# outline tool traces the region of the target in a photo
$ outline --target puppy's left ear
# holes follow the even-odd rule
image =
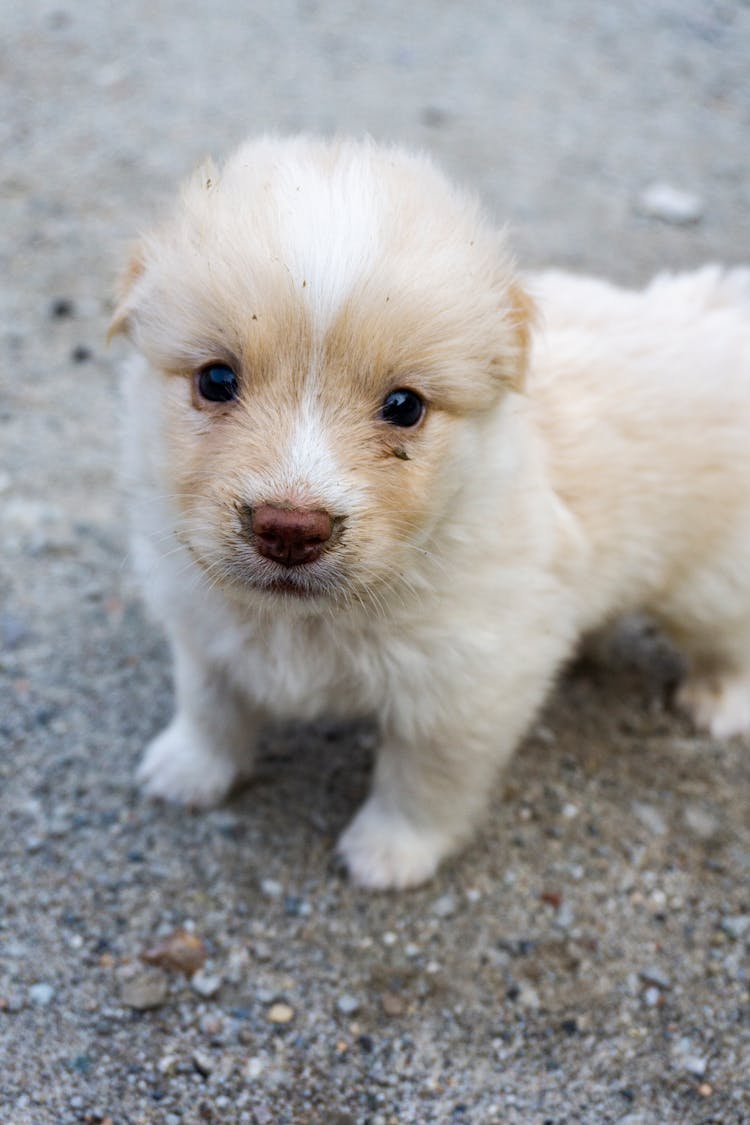
[[[115,337],[122,334],[127,334],[130,328],[130,318],[134,308],[134,292],[136,284],[143,273],[145,268],[143,248],[139,245],[132,249],[128,264],[120,277],[117,288],[117,301],[114,314],[109,326],[106,337],[107,344]]]
[[[519,393],[523,390],[528,366],[532,331],[536,318],[536,307],[532,299],[518,281],[513,281],[507,291],[508,304],[505,313],[506,324],[511,335],[511,354],[503,357],[501,379],[506,388]]]

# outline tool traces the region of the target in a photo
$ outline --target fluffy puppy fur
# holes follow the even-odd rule
[[[681,696],[699,723],[720,738],[750,728],[750,277],[712,267],[684,276],[661,276],[640,293],[555,272],[519,280],[500,235],[484,220],[475,201],[451,186],[427,159],[373,144],[272,138],[246,144],[220,170],[205,165],[186,185],[172,219],[142,240],[127,273],[111,331],[127,331],[142,357],[126,371],[125,457],[133,501],[135,555],[148,602],[167,630],[175,656],[176,717],[147,748],[138,775],[149,794],[198,806],[216,802],[252,771],[256,731],[271,717],[376,714],[383,730],[371,794],[342,836],[338,847],[355,881],[376,889],[421,883],[469,833],[483,810],[495,773],[510,757],[580,635],[636,608],[650,612],[683,648],[691,668]],[[298,565],[265,550],[255,515],[270,510],[276,519],[325,520],[330,531]],[[402,389],[424,402],[424,415],[405,426],[383,408]],[[233,379],[227,401],[206,399],[201,374],[214,366]]]

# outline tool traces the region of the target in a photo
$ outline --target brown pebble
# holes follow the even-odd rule
[[[702,1082],[698,1087],[698,1093],[703,1097],[708,1097],[712,1095],[713,1091],[713,1087],[707,1082]]]
[[[392,993],[384,993],[381,998],[381,1003],[384,1013],[389,1017],[398,1017],[404,1014],[405,1008],[405,1004],[403,1000],[399,995]]]
[[[559,891],[553,890],[544,890],[540,895],[540,901],[553,907],[558,910],[562,904],[562,895]]]
[[[200,937],[186,930],[178,929],[169,934],[155,945],[143,951],[140,958],[145,962],[172,971],[181,972],[191,977],[205,962],[207,953],[204,943]]]

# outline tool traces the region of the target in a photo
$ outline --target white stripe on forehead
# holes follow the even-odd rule
[[[298,288],[311,309],[315,329],[321,333],[328,327],[355,283],[371,267],[377,247],[378,205],[368,154],[363,153],[354,158],[348,156],[335,161],[317,162],[301,154],[300,159],[287,161],[275,182],[282,258]]]

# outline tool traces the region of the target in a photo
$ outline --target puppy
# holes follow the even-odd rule
[[[580,636],[626,611],[646,609],[682,647],[692,669],[680,696],[700,724],[721,738],[750,728],[750,274],[708,268],[692,275],[659,277],[641,293],[554,272],[520,281],[504,243],[469,196],[451,186],[426,158],[372,144],[295,138],[248,142],[219,170],[206,164],[188,181],[172,219],[142,240],[126,274],[111,331],[128,333],[142,357],[126,372],[125,458],[133,501],[134,551],[146,598],[168,633],[175,660],[176,715],[146,750],[138,775],[148,794],[194,805],[211,805],[252,772],[256,733],[269,718],[375,714],[383,731],[370,795],[340,839],[339,849],[355,881],[370,888],[404,887],[425,881],[476,825],[499,767],[506,763]]]

